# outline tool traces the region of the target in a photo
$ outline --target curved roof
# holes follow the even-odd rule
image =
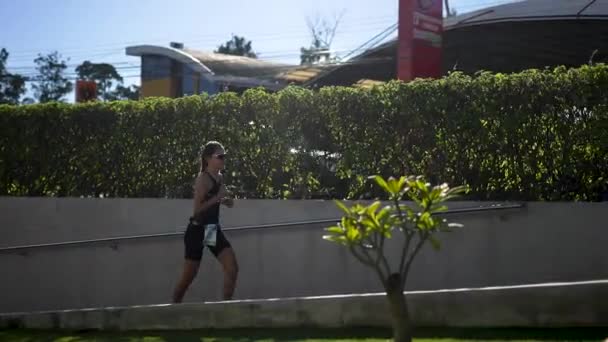
[[[127,47],[126,51],[127,55],[133,56],[154,55],[164,56],[178,61],[189,66],[195,71],[205,74],[234,76],[241,77],[275,78],[282,72],[293,68],[293,66],[284,64],[270,62],[253,58],[216,53],[205,52],[189,49],[178,49],[169,47],[150,45],[135,46]]]
[[[168,47],[149,45],[141,45],[137,46],[126,47],[126,54],[130,56],[157,55],[169,57],[189,66],[196,71],[205,74],[214,74],[211,70],[200,61],[189,54],[179,49]]]
[[[195,58],[211,69],[214,73],[219,74],[243,76],[254,76],[264,78],[270,78],[274,77],[281,72],[294,66],[284,64],[271,62],[260,59],[251,58],[247,57],[216,53],[187,49],[181,50]]]
[[[577,19],[608,19],[608,1],[604,0],[529,0],[510,3],[487,8],[447,18],[444,19],[444,29],[448,30],[466,26],[476,25],[509,21],[527,21]]]

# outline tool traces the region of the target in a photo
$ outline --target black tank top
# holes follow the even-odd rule
[[[220,203],[215,203],[211,206],[201,214],[199,219],[202,224],[219,224],[220,207]],[[212,175],[205,171],[204,173],[210,178],[213,183],[212,187],[205,196],[205,201],[206,201],[218,194],[221,185]]]

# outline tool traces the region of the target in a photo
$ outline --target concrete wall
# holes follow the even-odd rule
[[[608,262],[604,250],[608,236],[605,221],[608,203],[531,203],[524,209],[449,216],[451,220],[465,224],[465,228],[440,236],[444,247],[438,253],[429,248],[423,250],[414,264],[408,286],[408,290],[423,290],[608,279]],[[181,266],[183,250],[181,237],[174,237],[32,250],[26,253],[0,253],[0,267],[3,277],[0,287],[0,312],[167,303]],[[324,225],[301,225],[287,228],[237,230],[225,232],[236,250],[241,270],[236,298],[264,298],[375,292],[382,290],[373,273],[356,262],[344,248],[322,240]],[[152,199],[66,199],[0,198],[0,245],[9,246],[183,230],[191,210],[191,201]],[[277,201],[251,200],[239,202],[235,209],[224,211],[224,227],[334,218],[340,215],[331,201]],[[219,300],[221,291],[221,272],[211,254],[206,252],[199,276],[186,296],[186,301]],[[400,248],[396,238],[386,248],[394,260]],[[489,203],[453,203],[452,207],[471,207]]]
[[[81,330],[86,329],[115,330],[166,330],[305,327],[330,328],[369,327],[391,327],[391,320],[386,297],[382,294],[361,294],[357,295],[297,298],[274,300],[250,300],[215,303],[201,303],[110,308],[53,312],[0,314],[0,328],[53,329]],[[537,327],[553,328],[558,327],[595,327],[608,326],[608,281],[550,284],[542,286],[524,286],[429,292],[411,292],[406,294],[412,321],[416,327]]]

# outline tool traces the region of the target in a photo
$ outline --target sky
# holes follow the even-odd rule
[[[342,18],[332,45],[332,50],[338,55],[344,55],[383,30],[397,22],[398,0],[227,0],[214,1],[200,0],[53,0],[0,0],[0,48],[5,47],[9,53],[8,66],[9,72],[30,75],[35,73],[33,61],[39,53],[46,54],[56,50],[65,58],[69,58],[67,76],[75,78],[75,67],[86,60],[98,63],[111,63],[125,79],[125,84],[139,84],[139,58],[125,55],[126,46],[142,44],[168,45],[170,41],[183,42],[186,47],[210,52],[235,34],[251,40],[253,48],[260,58],[280,62],[299,64],[300,47],[309,46],[311,38],[306,22],[307,18],[323,17],[330,18],[342,14]],[[449,0],[450,7],[461,13],[512,1],[508,0]],[[71,93],[68,100],[74,100]]]

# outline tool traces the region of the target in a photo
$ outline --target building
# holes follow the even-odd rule
[[[143,97],[156,96],[177,97],[206,92],[212,94],[225,90],[239,90],[245,88],[261,86],[274,90],[281,88],[284,82],[278,76],[288,66],[281,64],[267,62],[251,58],[213,53],[208,53],[186,49],[181,44],[173,43],[168,47],[148,45],[131,46],[126,49],[127,55],[141,57],[141,93]]]
[[[540,68],[561,66],[576,67],[589,62],[608,62],[608,0],[528,0],[488,8],[448,18],[443,22],[442,64],[443,74],[456,69],[470,74],[482,70],[498,72],[514,72],[532,68]],[[141,57],[141,96],[161,96],[176,97],[204,92],[212,94],[226,90],[239,91],[253,87],[262,87],[274,91],[281,89],[290,84],[312,87],[336,85],[369,87],[379,83],[397,78],[397,38],[340,63],[306,67],[282,64],[256,59],[190,50],[179,44],[173,44],[169,47],[147,45],[127,47],[127,55]]]
[[[481,70],[497,72],[515,72],[527,69],[562,66],[577,67],[587,63],[591,60],[595,62],[608,62],[608,0],[527,0],[488,8],[444,19],[444,25],[442,55],[442,67],[444,74],[452,70],[459,70],[471,74]],[[348,64],[327,70],[306,81],[303,85],[317,87],[331,85],[361,85],[363,79],[368,85],[371,81],[387,81],[397,78],[397,38],[351,59]]]

